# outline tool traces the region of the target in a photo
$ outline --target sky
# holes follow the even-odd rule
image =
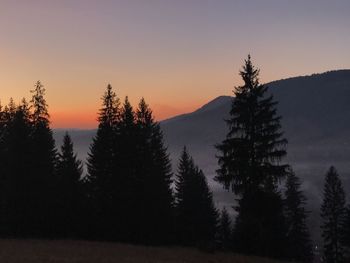
[[[0,0],[0,97],[2,104],[6,104],[11,96],[18,102],[23,97],[30,99],[30,91],[38,79],[44,84],[53,128],[94,128],[103,93],[109,82],[122,101],[127,94],[135,107],[142,96],[147,100],[158,121],[175,115],[192,111],[219,95],[231,95],[234,87],[242,84],[238,73],[247,55],[251,54],[254,64],[261,68],[260,81],[264,82],[296,76],[324,72],[330,70],[350,68],[350,1],[346,0],[241,0],[126,0],[122,1],[96,0]]]

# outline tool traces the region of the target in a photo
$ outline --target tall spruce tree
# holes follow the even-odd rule
[[[114,169],[118,176],[117,178],[119,187],[118,194],[118,205],[120,213],[119,218],[119,229],[117,230],[122,241],[133,242],[141,242],[143,238],[140,236],[141,230],[140,213],[142,205],[142,198],[141,193],[143,180],[141,182],[137,175],[137,172],[142,164],[138,163],[138,142],[135,113],[134,110],[128,98],[126,96],[120,111],[120,120],[118,132],[118,138],[115,142],[115,149],[118,149],[114,159]]]
[[[5,180],[7,162],[8,162],[6,154],[7,150],[6,139],[7,139],[6,135],[8,135],[8,130],[10,122],[11,121],[13,116],[10,116],[10,111],[8,105],[4,105],[6,106],[4,108],[0,102],[0,215],[4,215],[5,204],[5,198],[6,200],[5,191],[5,185],[6,181]],[[0,219],[0,223],[4,221],[4,216]],[[2,223],[1,224],[0,229],[4,224]],[[12,97],[10,101],[11,102],[13,103]],[[2,233],[1,229],[0,230]]]
[[[217,239],[219,244],[219,246],[222,250],[226,250],[232,247],[232,231],[231,227],[232,223],[229,215],[225,207],[224,207],[221,212],[219,220],[217,235]]]
[[[1,188],[3,184],[3,178],[4,154],[4,146],[5,148],[4,141],[4,136],[6,128],[6,123],[5,112],[1,103],[1,100],[0,103],[0,192],[2,192],[1,189]],[[2,197],[0,193],[0,215],[3,213],[1,213],[2,209]],[[1,219],[0,221],[1,223]]]
[[[0,215],[2,215],[3,207],[3,202],[2,189],[4,182],[4,138],[5,124],[6,126],[5,118],[5,114],[3,110],[3,107],[0,100]],[[0,225],[2,225],[1,218],[0,220]],[[0,228],[0,234],[1,232],[1,226]]]
[[[175,196],[176,206],[176,228],[179,242],[184,245],[206,246],[211,246],[214,242],[218,220],[218,213],[214,205],[211,191],[210,191],[205,177],[202,171],[195,165],[193,160],[185,148],[184,148],[180,158],[175,184],[176,190]]]
[[[306,225],[307,213],[305,209],[306,198],[300,189],[301,185],[300,180],[292,170],[287,177],[286,185],[285,198],[285,208],[287,228],[288,252],[287,256],[291,259],[302,262],[312,262],[313,258],[313,248],[309,232]]]
[[[81,197],[82,195],[81,178],[83,170],[82,163],[74,152],[73,143],[70,136],[69,136],[68,131],[64,136],[59,157],[57,166],[58,184],[58,200],[60,216],[59,217],[60,221],[58,223],[61,234],[68,236],[76,236],[79,232],[79,221],[85,219],[81,218],[80,219],[82,202]]]
[[[0,145],[1,143],[2,142],[5,129],[6,124],[5,113],[3,107],[1,103],[1,100],[0,103]],[[1,148],[0,146],[0,150],[1,152]],[[1,162],[1,157],[0,160]]]
[[[219,152],[218,161],[220,167],[217,171],[216,180],[222,183],[226,189],[231,189],[240,197],[237,208],[238,216],[236,220],[234,229],[237,251],[266,256],[279,257],[283,256],[285,245],[285,231],[282,199],[277,187],[280,180],[286,176],[288,165],[279,163],[286,154],[287,140],[283,138],[280,121],[281,117],[277,116],[276,105],[272,95],[268,95],[268,87],[259,83],[259,70],[253,66],[249,55],[240,74],[244,82],[243,86],[237,87],[234,91],[234,98],[230,114],[230,119],[226,121],[230,129],[225,140],[217,146]]]
[[[172,209],[173,203],[173,199],[171,186],[172,180],[171,166],[168,154],[163,142],[163,136],[159,124],[155,121],[151,110],[142,97],[136,111],[137,145],[137,151],[135,154],[138,164],[137,179],[140,196],[138,201],[141,205],[140,212],[145,216],[141,222],[145,223],[141,229],[143,242],[152,243],[160,243],[169,242],[172,231],[172,223],[173,213]]]
[[[324,243],[324,258],[325,262],[330,263],[335,263],[344,262],[344,226],[346,218],[345,197],[345,193],[340,179],[336,169],[332,166],[328,171],[326,175],[324,189],[324,193],[323,202],[321,208],[321,216],[323,220],[323,223],[321,227],[322,231],[322,235]]]
[[[89,213],[90,223],[88,227],[92,235],[98,238],[112,238],[115,234],[113,227],[117,223],[117,212],[115,206],[115,194],[116,190],[113,176],[115,156],[114,147],[117,128],[119,120],[119,100],[109,83],[102,98],[102,108],[100,109],[98,119],[99,123],[96,136],[93,139],[87,161],[88,173],[85,182],[85,187],[87,194],[88,201],[90,204],[91,209]]]
[[[350,249],[350,206],[349,204],[346,208],[346,216],[345,220],[344,233],[343,242],[347,249]],[[349,255],[348,256],[349,258]]]
[[[45,98],[45,90],[40,81],[37,81],[32,91],[31,89],[32,97],[30,104],[31,112],[32,131],[31,138],[33,145],[32,151],[33,156],[32,161],[34,169],[33,171],[28,171],[31,182],[31,202],[29,206],[32,206],[32,217],[28,218],[32,225],[32,230],[36,233],[46,235],[53,231],[54,226],[51,224],[56,215],[52,205],[54,198],[53,193],[53,189],[55,186],[55,168],[57,160],[57,152],[55,146],[55,142],[53,138],[53,133],[50,127],[48,108]]]
[[[32,212],[31,207],[27,204],[32,201],[31,189],[31,177],[27,174],[34,169],[32,162],[31,163],[32,154],[31,150],[33,146],[31,138],[31,134],[32,130],[28,105],[25,100],[17,107],[11,99],[9,105],[4,108],[4,124],[2,133],[2,162],[1,209],[2,232],[8,235],[27,235],[30,233],[31,223],[28,219],[32,217]]]

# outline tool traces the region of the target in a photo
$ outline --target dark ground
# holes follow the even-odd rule
[[[0,262],[5,263],[16,263],[20,262],[31,263],[33,262],[38,263],[42,262],[49,263],[75,263],[79,262],[90,263],[105,263],[109,262],[128,263],[136,263],[140,262],[153,263],[176,263],[174,262],[187,263],[198,262],[203,263],[207,262],[214,263],[224,262],[236,263],[253,263],[257,262],[262,263],[278,263],[278,261],[260,258],[243,256],[230,253],[221,253],[223,252],[209,253],[203,252],[196,249],[172,247],[153,247],[137,246],[115,243],[95,242],[83,241],[61,240],[38,240],[26,239],[22,240],[12,239],[0,239]]]

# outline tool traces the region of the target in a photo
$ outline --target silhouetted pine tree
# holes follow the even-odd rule
[[[224,207],[221,212],[219,220],[217,235],[218,244],[221,249],[226,250],[232,247],[232,223],[229,215],[225,207]]]
[[[4,149],[5,147],[4,142],[4,138],[6,127],[7,121],[6,123],[6,118],[4,110],[0,100],[0,193],[3,192],[1,190],[3,183],[3,178],[4,170],[3,172],[4,166]],[[0,215],[1,217],[2,205],[2,198],[1,193],[0,195]],[[1,223],[1,219],[0,221]]]
[[[7,144],[6,146],[8,131],[10,121],[12,121],[15,110],[13,107],[11,114],[8,104],[4,107],[0,104],[0,218],[0,222],[2,222],[5,220],[4,215],[5,204],[6,200],[5,192],[6,186],[5,188],[6,178],[6,167],[8,163],[6,153],[8,149]],[[0,233],[3,232],[2,226],[3,228],[4,224],[2,223],[0,225]],[[11,97],[9,105],[15,106]]]
[[[135,113],[127,97],[126,96],[120,111],[120,122],[118,126],[118,138],[114,143],[114,149],[116,150],[116,154],[114,158],[114,170],[117,175],[115,178],[118,182],[118,210],[120,211],[119,218],[119,229],[117,229],[120,237],[123,241],[134,242],[142,240],[140,227],[141,223],[141,215],[142,199],[146,197],[140,195],[143,181],[136,175],[142,164],[138,163],[138,143]]]
[[[136,183],[138,184],[137,188],[140,194],[138,202],[141,206],[138,212],[143,214],[143,218],[140,222],[141,228],[142,241],[148,243],[162,243],[170,241],[170,237],[172,230],[172,224],[173,212],[172,208],[173,202],[172,190],[171,189],[172,177],[170,160],[163,142],[163,135],[160,129],[159,123],[155,122],[151,110],[143,98],[141,99],[136,114],[137,139],[136,137],[137,147],[137,152],[134,153],[137,160]]]
[[[293,260],[304,262],[312,262],[313,256],[313,249],[311,240],[309,232],[306,225],[307,213],[305,209],[306,198],[305,197],[300,189],[301,184],[299,179],[292,170],[287,177],[286,185],[285,198],[285,210],[287,227],[288,251],[288,257]]]
[[[115,155],[114,148],[116,132],[119,119],[119,100],[112,88],[109,84],[102,98],[102,107],[100,110],[98,119],[99,123],[96,136],[95,136],[91,145],[87,161],[88,173],[85,182],[85,187],[87,194],[88,202],[90,203],[91,209],[89,213],[90,225],[86,225],[93,236],[100,238],[111,238],[115,233],[112,228],[117,223],[117,213],[115,205],[115,200],[114,196],[116,191],[114,180],[114,167]]]
[[[229,131],[225,139],[217,148],[219,152],[218,160],[220,167],[217,171],[216,179],[224,185],[226,189],[232,189],[236,194],[241,196],[237,210],[239,214],[235,223],[235,231],[236,249],[241,252],[267,256],[279,257],[283,256],[285,244],[285,230],[281,196],[277,189],[278,181],[286,176],[288,166],[279,163],[286,154],[285,147],[287,143],[281,131],[280,118],[277,114],[276,109],[277,102],[274,101],[272,95],[268,95],[268,87],[260,84],[258,78],[259,70],[254,67],[249,56],[240,74],[244,82],[243,86],[237,87],[234,92],[235,96],[230,113],[231,117],[227,122],[229,126]]]
[[[349,249],[350,249],[350,206],[349,204],[346,208],[346,216],[345,220],[344,233],[343,242],[345,246]],[[350,255],[346,255],[349,257],[350,257]]]
[[[82,163],[74,152],[72,139],[67,132],[63,139],[63,143],[59,157],[57,166],[58,184],[58,200],[60,216],[59,214],[60,221],[59,223],[59,229],[63,235],[76,236],[79,232],[79,220],[87,220],[84,218],[80,218],[81,214],[82,198],[81,178],[83,170]]]
[[[182,245],[212,246],[214,242],[216,231],[218,218],[218,214],[213,202],[212,194],[209,188],[205,177],[203,173],[194,163],[193,159],[189,155],[185,147],[180,158],[175,184],[176,188],[175,198],[176,206],[176,229],[178,236],[178,240]]]
[[[5,107],[3,114],[4,125],[2,128],[2,147],[1,152],[2,156],[1,201],[1,223],[2,232],[8,235],[24,235],[28,233],[31,226],[28,220],[32,213],[31,207],[27,203],[31,201],[31,178],[29,172],[34,169],[32,162],[31,163],[32,154],[31,150],[33,146],[31,138],[32,127],[30,121],[30,115],[28,105],[25,100],[17,108],[11,98],[9,105]]]
[[[3,139],[6,123],[5,113],[3,107],[1,103],[1,100],[0,103],[0,146],[1,144]],[[0,152],[2,148],[3,147],[0,147]],[[0,160],[1,162],[1,157]]]
[[[54,199],[53,192],[55,185],[55,169],[57,158],[57,153],[52,131],[50,127],[49,115],[45,98],[45,90],[40,81],[37,81],[32,92],[31,90],[32,96],[30,107],[32,110],[31,118],[32,126],[32,130],[31,139],[33,144],[32,153],[33,155],[31,161],[35,170],[27,172],[29,177],[31,178],[30,183],[31,192],[31,196],[28,201],[28,205],[32,210],[32,215],[28,219],[31,224],[31,232],[38,234],[45,235],[53,231],[54,226],[52,225],[53,219],[57,216],[52,204]]]
[[[4,141],[4,135],[6,122],[5,121],[5,114],[4,114],[2,105],[0,100],[0,217],[1,217],[3,210],[3,201],[2,190],[4,178],[4,163],[3,165],[4,159],[4,146],[5,148]],[[1,225],[2,222],[0,218],[0,233],[2,232]]]
[[[324,258],[325,262],[330,263],[335,263],[344,262],[344,235],[344,226],[346,218],[345,199],[345,193],[340,179],[336,170],[332,165],[326,175],[324,189],[324,193],[323,202],[321,208],[321,216],[323,220],[323,223],[321,227],[322,231],[322,235],[324,242]]]
[[[14,102],[12,98],[10,98],[10,100],[8,104],[2,110],[1,116],[1,120],[2,136],[5,136],[6,130],[8,127],[11,120],[13,119],[18,108]],[[23,97],[22,101],[22,105],[23,103],[27,106],[28,106],[26,101]],[[29,109],[26,109],[27,112],[29,112]]]

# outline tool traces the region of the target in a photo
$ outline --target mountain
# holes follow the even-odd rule
[[[345,138],[350,128],[350,70],[341,70],[301,77],[291,78],[272,82],[267,84],[278,103],[278,112],[282,117],[282,125],[288,139],[289,139],[291,147],[307,144],[314,144],[317,142],[331,141]],[[225,136],[227,129],[225,122],[223,120],[228,118],[232,100],[230,96],[220,96],[192,113],[181,115],[161,122],[162,127],[167,139],[170,148],[176,151],[185,144],[189,146],[194,151],[200,150],[202,153],[202,147],[211,146],[221,141]],[[341,140],[336,143],[347,143]]]
[[[181,115],[161,122],[161,127],[164,133],[165,139],[173,156],[173,159],[177,159],[178,154],[180,153],[184,145],[188,146],[192,154],[195,154],[197,158],[202,159],[203,157],[202,167],[206,165],[205,160],[206,162],[209,156],[214,157],[215,155],[215,149],[214,145],[222,140],[226,134],[226,124],[224,120],[228,118],[232,100],[232,98],[228,96],[220,96],[200,108],[192,113]]]
[[[298,171],[304,171],[303,166],[307,171],[311,167],[316,166],[325,167],[331,164],[339,166],[339,170],[349,174],[349,166],[345,164],[350,157],[350,77],[350,70],[341,70],[301,77],[291,78],[272,82],[267,84],[275,99],[278,103],[278,112],[282,117],[282,127],[289,142],[288,161],[294,164]],[[225,121],[229,116],[229,112],[233,98],[226,96],[220,96],[192,113],[182,115],[160,122],[171,153],[176,158],[184,145],[188,147],[205,171],[209,166],[216,165],[214,145],[222,141],[227,133],[227,127]],[[208,171],[211,175],[214,170]]]

